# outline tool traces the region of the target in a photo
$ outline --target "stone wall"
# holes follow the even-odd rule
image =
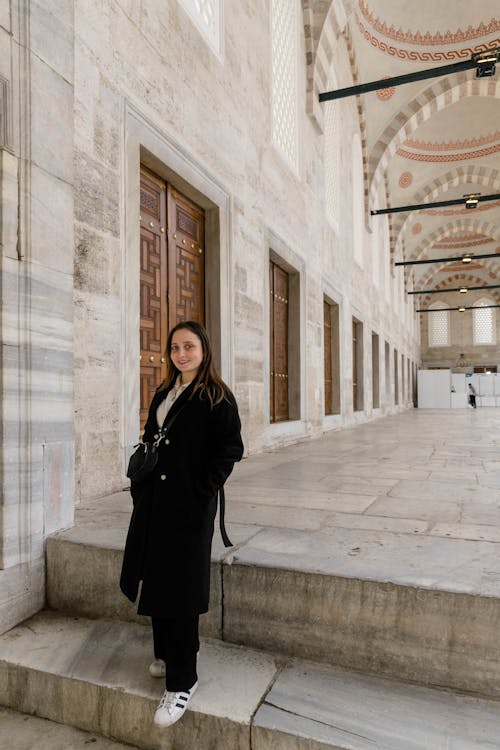
[[[450,311],[450,345],[446,347],[429,347],[428,322],[428,314],[421,314],[421,336],[422,346],[421,351],[422,367],[448,367],[457,372],[473,372],[474,366],[481,366],[496,365],[500,373],[500,367],[498,343],[500,339],[500,320],[499,309],[493,309],[496,325],[496,339],[493,345],[473,345],[473,311],[466,308],[464,312]],[[472,306],[480,297],[484,299],[485,293],[470,292],[465,295],[458,293],[450,293],[441,296],[449,307]],[[464,368],[460,366],[461,361],[467,364]],[[492,304],[496,304],[496,299],[492,297]]]
[[[0,630],[4,630],[43,606],[44,598],[44,539],[50,532],[72,525],[74,504],[73,331],[73,11],[66,2],[41,3],[12,0],[0,6],[0,199],[2,315],[2,427],[0,445],[2,480],[0,503]]]

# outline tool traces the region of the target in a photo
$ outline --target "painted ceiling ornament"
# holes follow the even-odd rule
[[[407,188],[412,184],[413,180],[413,176],[411,172],[407,171],[406,171],[401,174],[399,181],[399,186],[402,188]]]
[[[427,151],[455,151],[466,150],[486,145],[500,141],[500,130],[484,135],[465,139],[446,142],[430,142],[411,139],[407,139],[403,145],[414,150]]]
[[[428,31],[424,33],[418,31],[414,32],[397,28],[393,25],[388,25],[377,17],[369,8],[366,0],[359,0],[359,7],[364,18],[371,27],[383,36],[397,42],[419,46],[433,46],[442,47],[470,41],[474,39],[485,37],[500,31],[500,18],[493,18],[487,23],[482,22],[476,27],[469,26],[466,30],[458,29],[454,32],[449,31],[432,33]]]
[[[396,152],[399,156],[416,161],[442,163],[472,159],[476,159],[491,155],[500,151],[500,142],[494,145],[473,151],[457,153],[418,153],[401,148],[398,148]]]
[[[460,209],[426,209],[422,210],[422,213],[428,215],[450,216],[453,215],[468,215],[469,209],[465,208]],[[491,209],[500,207],[500,200],[489,202],[481,203],[477,208],[478,211],[483,211]]]
[[[398,59],[429,63],[436,62],[448,62],[467,59],[474,53],[486,51],[500,46],[500,39],[497,35],[500,30],[500,19],[493,18],[487,23],[482,23],[475,27],[469,26],[466,30],[458,29],[454,32],[413,32],[390,26],[380,20],[374,13],[370,11],[365,0],[360,0],[359,6],[365,20],[374,30],[385,38],[380,38],[371,32],[365,25],[359,14],[355,11],[355,19],[360,33],[371,46]],[[453,45],[465,43],[496,34],[497,36],[488,41],[458,49],[442,49]],[[414,48],[410,49],[394,46],[393,41]],[[428,49],[428,47],[438,47],[435,52]],[[419,52],[415,47],[427,48]]]
[[[422,231],[422,225],[420,222],[416,222],[412,227],[412,229],[411,230],[413,235],[417,235],[421,233]]]
[[[389,88],[380,89],[376,91],[377,98],[381,101],[388,101],[394,94],[397,88],[393,87],[387,87]],[[387,75],[382,78],[386,79],[391,76]]]

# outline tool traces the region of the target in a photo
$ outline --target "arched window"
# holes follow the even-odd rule
[[[428,333],[429,347],[449,346],[450,342],[449,307],[446,303],[436,302],[427,308],[432,311],[428,315]]]
[[[495,309],[487,306],[494,304],[491,299],[483,298],[474,303],[473,316],[473,342],[477,345],[482,345],[495,344],[496,340],[495,331],[496,320],[495,319]]]
[[[293,0],[271,0],[272,58],[272,129],[273,141],[280,149],[294,169],[298,169],[298,99],[297,88],[298,28],[298,20],[297,3]]]
[[[352,206],[353,228],[353,243],[354,259],[359,265],[363,266],[363,247],[364,225],[364,196],[363,167],[361,143],[359,134],[355,133],[352,140]]]

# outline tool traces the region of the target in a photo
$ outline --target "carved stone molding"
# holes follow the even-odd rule
[[[0,76],[0,148],[11,148],[11,118],[10,85],[8,80],[2,76]]]

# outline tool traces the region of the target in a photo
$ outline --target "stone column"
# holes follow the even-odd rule
[[[12,0],[0,7],[0,220],[2,304],[1,315],[1,382],[2,414],[0,440],[0,459],[2,470],[0,502],[0,633],[40,608],[44,601],[44,540],[49,533],[72,524],[74,496],[73,357],[73,5],[62,0],[46,3],[33,0]]]

